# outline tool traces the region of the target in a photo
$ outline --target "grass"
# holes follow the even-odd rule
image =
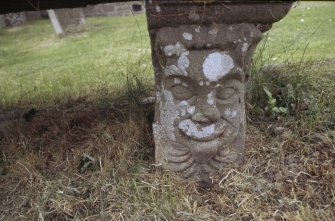
[[[73,35],[65,38],[58,38],[55,34],[48,19],[27,25],[4,30],[0,36],[0,80],[1,84],[0,89],[0,106],[15,106],[22,104],[22,106],[36,105],[38,107],[54,105],[64,101],[68,97],[76,98],[90,93],[100,87],[111,88],[119,88],[123,86],[122,82],[125,78],[124,76],[128,69],[133,67],[137,69],[137,74],[151,79],[150,45],[148,39],[144,16],[124,17],[111,19],[105,18],[90,18],[88,27]]]
[[[88,20],[89,26],[66,38],[56,38],[48,21],[42,21],[4,30],[0,33],[0,107],[7,110],[0,112],[0,220],[297,220],[332,220],[335,215],[335,118],[334,114],[335,106],[335,64],[334,45],[330,40],[334,35],[333,22],[329,21],[335,6],[333,2],[304,2],[294,9],[280,22],[276,23],[259,46],[255,55],[248,102],[248,125],[244,165],[225,169],[220,177],[215,177],[210,181],[188,181],[166,171],[157,170],[154,164],[154,147],[151,128],[153,109],[152,104],[142,105],[136,101],[151,93],[152,83],[149,43],[143,16],[115,18],[94,18]],[[286,114],[273,112],[269,108],[269,98],[264,91],[264,86],[269,90],[278,107],[288,108]],[[21,118],[22,114],[32,107],[37,107],[37,112],[29,122]],[[4,130],[2,119],[13,119]],[[293,28],[301,28],[297,33]]]
[[[294,63],[299,62],[303,56],[305,60],[314,60],[312,61],[334,58],[335,55],[334,48],[335,47],[329,37],[335,35],[335,26],[334,17],[331,12],[335,6],[333,2],[327,2],[303,1],[297,3],[295,8],[293,8],[287,16],[279,22],[275,23],[273,27],[266,37],[269,45],[264,52],[264,57],[271,58],[268,63],[276,63],[288,60]]]
[[[329,41],[329,37],[334,35],[335,25],[330,11],[335,7],[335,4],[327,2],[298,2],[288,15],[281,21],[274,24],[272,30],[265,34],[264,39],[258,47],[254,56],[253,67],[251,73],[252,79],[249,96],[249,100],[254,106],[251,111],[251,114],[261,117],[275,117],[282,113],[274,113],[265,109],[269,108],[269,100],[274,99],[276,102],[276,108],[283,108],[287,110],[287,115],[294,117],[301,117],[301,114],[311,116],[311,122],[330,121],[334,121],[335,117],[333,111],[335,108],[335,94],[332,89],[335,85],[334,77],[335,65],[334,66],[335,55],[331,41]],[[271,92],[271,97],[265,96],[265,88]]]
[[[66,102],[68,97],[76,98],[88,94],[100,87],[110,88],[121,87],[127,68],[131,67],[138,70],[139,75],[146,76],[148,82],[152,82],[152,73],[150,51],[150,45],[146,28],[145,15],[122,17],[110,19],[106,18],[88,18],[88,26],[76,34],[65,38],[58,38],[53,31],[51,24],[48,20],[40,21],[26,25],[3,30],[0,34],[0,92],[1,96],[0,107],[21,106],[32,106],[43,107]],[[276,23],[266,37],[268,45],[262,53],[267,64],[287,61],[297,63],[304,53],[304,60],[318,60],[331,59],[335,57],[334,52],[335,47],[330,39],[335,35],[335,20],[332,15],[335,6],[332,2],[322,3],[309,2],[300,4],[294,9],[280,22]]]
[[[285,133],[275,134],[269,124],[251,123],[248,127],[247,149],[244,164],[236,168],[227,168],[221,178],[215,178],[210,182],[186,181],[174,174],[158,170],[153,165],[154,152],[151,137],[151,123],[147,121],[141,109],[130,103],[104,109],[94,104],[59,110],[40,111],[31,123],[19,122],[13,123],[3,136],[1,144],[2,152],[1,164],[2,169],[0,190],[2,196],[0,217],[5,220],[25,219],[54,220],[221,220],[302,220],[332,220],[334,215],[334,187],[335,171],[333,158],[335,154],[334,150],[335,134],[324,128],[312,131],[307,128],[294,129],[294,124],[287,128]],[[309,140],[302,134],[308,132],[319,133],[326,138]],[[83,162],[87,161],[85,154],[95,159],[87,167],[83,168]]]

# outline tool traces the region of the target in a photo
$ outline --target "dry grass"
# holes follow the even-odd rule
[[[154,152],[151,135],[151,123],[147,120],[153,107],[139,108],[132,104],[118,101],[108,108],[81,102],[56,110],[39,110],[31,122],[15,121],[6,132],[1,134],[0,185],[0,220],[332,220],[335,215],[334,204],[335,176],[335,138],[334,125],[311,128],[305,128],[298,121],[278,120],[275,124],[253,121],[249,123],[245,164],[239,167],[227,169],[220,177],[207,181],[188,181],[168,172],[157,171],[154,164]],[[281,133],[274,132],[274,128],[278,125],[286,129]],[[95,158],[90,162],[89,157]]]

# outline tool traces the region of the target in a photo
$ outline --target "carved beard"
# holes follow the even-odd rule
[[[202,137],[195,139],[191,136],[188,136],[187,131],[184,126],[186,122],[192,121],[189,115],[182,118],[176,118],[173,123],[175,140],[172,140],[164,126],[156,124],[154,127],[155,141],[159,141],[164,153],[167,164],[167,168],[175,172],[183,172],[186,177],[193,177],[200,176],[204,173],[213,173],[228,165],[233,163],[241,157],[241,151],[244,147],[244,143],[240,143],[239,138],[245,133],[244,124],[245,126],[244,110],[244,104],[237,104],[239,110],[241,110],[236,123],[229,122],[222,116],[218,121],[213,123],[201,124],[199,128],[211,125],[222,127],[222,132],[219,132],[212,137]]]
[[[245,135],[245,127],[243,123],[241,123],[236,135],[232,138],[232,142],[228,144],[224,144],[220,139],[215,139],[211,141],[201,142],[197,141],[183,142],[179,140],[176,142],[169,139],[165,135],[161,136],[164,131],[160,124],[154,124],[154,131],[155,139],[164,150],[165,154],[166,166],[171,171],[183,173],[185,177],[200,177],[204,174],[212,174],[234,163],[238,163],[242,158],[244,146],[244,142],[238,137]],[[200,159],[196,159],[195,156],[203,156],[205,151],[208,158],[201,157]],[[197,150],[193,147],[198,146]],[[210,151],[206,150],[204,149],[210,149]]]

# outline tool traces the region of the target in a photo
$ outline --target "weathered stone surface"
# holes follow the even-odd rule
[[[147,2],[147,10],[148,26],[151,40],[153,63],[155,72],[156,92],[155,121],[153,125],[155,144],[155,152],[156,164],[172,171],[183,173],[186,177],[206,177],[212,174],[217,174],[222,168],[231,166],[232,164],[242,162],[245,145],[246,120],[245,111],[245,86],[248,80],[252,54],[262,35],[259,24],[271,24],[280,19],[287,13],[289,6],[285,4],[281,7],[276,4],[274,8],[254,5],[253,10],[250,5],[243,3],[238,8],[236,3],[223,6],[219,4],[208,4],[204,10],[203,4],[184,4],[178,5],[159,0]],[[267,10],[278,9],[275,19],[268,15]]]
[[[152,0],[151,5],[149,0],[147,6],[147,17],[150,28],[157,28],[167,26],[174,26],[190,24],[200,24],[223,23],[229,24],[234,23],[267,24],[271,24],[280,20],[283,16],[287,14],[291,7],[293,1],[252,1],[248,0],[226,1],[222,0],[214,1],[208,1],[214,3],[203,4],[207,1],[179,0]]]
[[[74,9],[64,9],[48,10],[48,14],[51,21],[55,30],[58,35],[63,35],[68,33],[75,29],[77,26],[85,24],[86,22],[83,12],[81,8],[76,8]]]
[[[132,2],[116,3],[101,4],[95,5],[90,5],[84,8],[83,9],[84,13],[86,17],[101,16],[125,16],[129,15],[142,13],[145,12],[144,3],[141,2],[143,1],[130,1]],[[136,9],[141,9],[139,10],[134,10]]]

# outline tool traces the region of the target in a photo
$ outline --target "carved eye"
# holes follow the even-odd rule
[[[227,100],[231,98],[236,94],[236,90],[232,87],[219,87],[217,90],[216,97],[222,100]]]
[[[190,89],[182,85],[179,84],[175,86],[171,89],[171,91],[175,99],[182,100],[187,100],[193,97],[193,91]]]

